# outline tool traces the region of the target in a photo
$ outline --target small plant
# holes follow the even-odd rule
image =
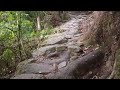
[[[6,75],[6,74],[11,72],[10,70],[9,72],[10,68],[16,67],[15,66],[15,57],[13,52],[11,52],[13,51],[9,49],[5,49],[3,52],[3,53],[0,57],[0,76],[2,76]]]
[[[7,49],[3,52],[2,56],[2,60],[3,59],[6,65],[6,66],[10,67],[15,65],[15,60],[14,53],[11,51],[13,50]]]

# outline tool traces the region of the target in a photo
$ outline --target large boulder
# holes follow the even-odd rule
[[[56,46],[58,45],[52,45],[50,46],[45,46],[38,49],[34,51],[33,51],[32,55],[34,56],[32,57],[38,57],[38,56],[47,54],[52,53],[56,51]]]
[[[48,56],[50,54],[57,52],[61,52],[67,49],[67,46],[62,44],[58,44],[54,45],[51,45],[42,47],[34,51],[33,51],[32,55],[34,59],[35,58],[39,56],[43,56],[41,55],[45,56],[44,55]]]
[[[41,63],[39,64],[35,63],[31,63],[29,64],[23,65],[22,67],[18,68],[17,67],[16,75],[25,74],[30,74],[43,73],[43,74],[46,73],[50,73],[53,69],[54,71],[54,67],[52,65]]]
[[[44,44],[42,45],[51,45],[58,44],[62,44],[67,42],[67,39],[63,36],[65,35],[55,35],[57,36],[50,37],[42,43]]]
[[[35,60],[33,58],[31,59],[25,60],[19,63],[16,69],[18,70],[15,72],[15,76],[16,75],[22,72],[23,65],[24,66],[25,66],[31,62]]]

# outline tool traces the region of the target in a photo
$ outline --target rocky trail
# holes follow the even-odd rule
[[[104,53],[97,47],[85,47],[84,43],[79,41],[80,37],[81,39],[84,33],[81,31],[80,30],[81,23],[87,19],[89,15],[85,14],[75,14],[71,15],[71,20],[56,28],[55,27],[56,33],[51,35],[42,43],[42,47],[34,51],[33,50],[32,56],[33,58],[23,61],[22,62],[18,64],[17,69],[14,76],[10,79],[100,79],[107,78],[110,74],[112,70],[113,64],[113,62],[111,62],[103,61],[104,57]]]

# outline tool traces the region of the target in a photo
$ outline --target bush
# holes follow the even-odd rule
[[[15,65],[15,60],[14,53],[11,51],[13,50],[7,49],[3,52],[2,56],[2,60],[5,62],[6,66],[11,67]]]
[[[11,72],[11,68],[15,67],[15,56],[13,52],[11,52],[13,51],[9,49],[5,49],[3,52],[3,53],[0,57],[0,76],[3,76],[10,72]]]

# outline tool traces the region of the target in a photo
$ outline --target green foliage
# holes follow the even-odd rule
[[[54,29],[47,29],[49,30],[44,30],[40,31],[40,35],[44,36],[52,34],[53,30]]]
[[[53,29],[50,29],[46,30],[41,30],[37,32],[31,32],[30,37],[30,38],[35,37],[39,37],[44,38],[53,33],[55,31]]]
[[[12,41],[15,37],[14,33],[12,31],[8,30],[3,30],[5,31],[1,31],[0,34],[0,41],[2,44],[3,42],[5,46],[6,44],[6,47],[9,47],[10,46]]]
[[[15,61],[14,60],[15,56],[14,58],[14,53],[11,51],[13,50],[7,49],[3,52],[2,57],[5,63],[9,66],[10,66],[14,65]]]
[[[0,57],[0,76],[5,75],[6,75],[7,72],[11,72],[9,70],[9,68],[15,67],[15,56],[11,49],[5,49],[3,53]]]
[[[54,30],[53,29],[53,24],[52,26],[51,21],[53,17],[53,16],[57,15],[59,18],[59,16],[58,12],[54,11],[55,12],[51,11],[0,11],[0,73],[2,73],[1,75],[7,71],[5,70],[11,67],[15,67],[13,66],[16,65],[19,60],[23,60],[29,58],[29,55],[27,56],[35,47],[33,46],[38,46],[35,44],[41,44],[37,42],[35,43],[32,41],[31,41],[33,45],[30,45],[30,48],[29,46],[30,38],[31,39],[33,39],[35,37],[44,39],[47,38],[48,35],[52,34]],[[40,19],[40,22],[41,30],[37,31],[36,28],[36,19],[39,15]],[[25,43],[27,41],[29,41],[29,42]],[[21,55],[20,57],[20,53],[21,51]]]

